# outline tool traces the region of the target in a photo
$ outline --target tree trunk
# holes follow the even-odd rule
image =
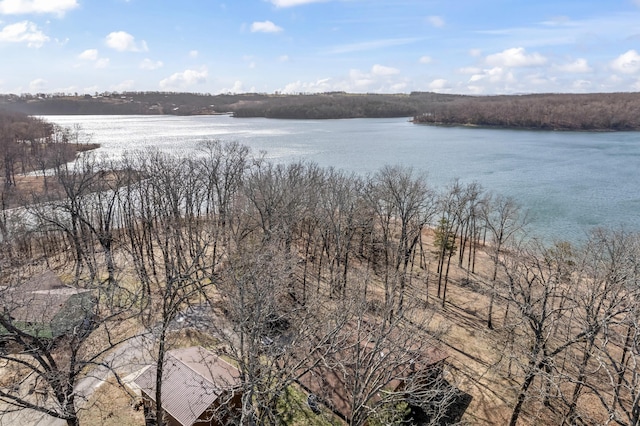
[[[526,398],[527,393],[528,389],[533,382],[535,378],[535,373],[529,373],[526,378],[522,385],[518,396],[516,405],[513,410],[509,424],[509,426],[516,426],[519,417],[522,410],[522,407]],[[532,364],[530,367],[533,368]]]
[[[489,329],[493,329],[492,317],[494,301],[495,297],[495,281],[493,281],[492,284],[490,297],[490,301],[488,311],[487,326]]]

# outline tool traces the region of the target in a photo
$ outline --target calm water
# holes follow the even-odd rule
[[[386,164],[403,164],[427,173],[433,187],[443,188],[455,178],[465,182],[478,181],[486,189],[514,197],[529,211],[532,232],[548,239],[580,240],[594,226],[624,227],[629,230],[640,230],[640,132],[616,133],[539,132],[483,129],[433,127],[413,124],[404,119],[305,120],[240,119],[224,116],[175,117],[171,116],[47,116],[47,120],[66,126],[80,125],[82,130],[93,141],[101,144],[100,152],[110,156],[120,156],[123,152],[153,146],[164,150],[186,153],[192,152],[203,140],[214,139],[238,141],[276,161],[287,162],[300,159],[359,173],[373,172]]]

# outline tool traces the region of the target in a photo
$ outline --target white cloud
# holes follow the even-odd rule
[[[283,7],[283,8],[296,6],[314,3],[324,2],[328,0],[269,0],[272,4],[278,7]]]
[[[372,74],[376,76],[387,76],[399,74],[400,72],[398,69],[377,64],[372,67]]]
[[[482,70],[481,73],[474,74],[469,78],[469,83],[476,83],[480,81],[487,81],[491,83],[498,83],[502,82],[511,83],[515,82],[515,78],[512,72],[507,72],[504,68],[500,67],[494,67],[494,68]]]
[[[362,72],[356,69],[351,69],[349,75],[350,80],[349,85],[352,87],[358,88],[360,90],[369,86],[375,83],[375,79],[373,79],[371,75]]]
[[[419,58],[419,62],[423,64],[428,64],[432,62],[432,58],[430,56],[426,56],[426,55]]]
[[[21,43],[27,43],[27,46],[31,48],[38,48],[51,39],[41,31],[40,31],[35,23],[28,21],[24,21],[5,26],[0,33],[0,42]]]
[[[192,50],[189,52],[189,56],[192,58],[196,58],[200,55],[199,54],[198,50]]]
[[[448,84],[447,80],[443,79],[434,79],[429,85],[429,89],[434,91],[446,89],[448,85]]]
[[[199,70],[195,70],[189,69],[182,72],[174,73],[169,77],[160,81],[159,84],[160,88],[165,89],[185,89],[195,85],[205,83],[208,76],[208,71],[206,67]]]
[[[254,92],[256,91],[255,87],[245,88],[242,82],[238,80],[236,80],[231,88],[224,88],[220,91],[223,93],[245,93],[250,92],[248,93]]]
[[[312,82],[304,82],[298,81],[287,84],[281,92],[293,94],[298,93],[312,93],[327,92],[332,90],[335,88],[331,85],[331,81],[329,78],[325,78]]]
[[[152,61],[151,59],[145,58],[139,65],[140,70],[141,69],[148,70],[155,70],[163,67],[163,65],[164,65],[162,61]]]
[[[520,47],[514,48],[507,49],[502,52],[490,55],[487,56],[485,60],[488,65],[499,67],[526,67],[543,65],[547,62],[546,58],[538,53],[527,54],[524,48]]]
[[[41,78],[39,78],[30,82],[29,87],[31,92],[37,92],[43,90],[46,85],[47,81]]]
[[[63,16],[68,11],[78,7],[78,4],[76,0],[0,0],[0,14],[12,15],[23,14],[54,14],[59,16]]]
[[[302,80],[292,81],[279,91],[286,93],[313,93],[335,91],[344,91],[350,93],[396,93],[411,90],[413,90],[410,80],[402,76],[401,71],[395,68],[376,64],[367,70],[351,69],[347,75],[337,76],[306,81]]]
[[[79,53],[78,58],[83,60],[94,61],[98,59],[98,50],[96,49],[87,49],[80,54]]]
[[[277,59],[281,62],[288,62],[290,58],[289,57],[288,55],[282,55]]]
[[[445,26],[445,22],[443,18],[441,16],[437,16],[433,15],[434,16],[428,16],[427,18],[427,22],[431,25],[436,28],[441,28]]]
[[[579,58],[573,62],[561,65],[557,65],[555,68],[561,72],[570,73],[588,73],[592,71],[592,68],[588,64],[587,60],[583,58]]]
[[[630,50],[625,53],[619,56],[611,62],[611,68],[616,71],[626,74],[634,74],[640,72],[640,54],[635,50]]]
[[[263,21],[261,22],[253,22],[251,25],[251,32],[276,33],[284,30],[270,21]]]
[[[126,80],[122,82],[115,85],[110,85],[110,90],[120,92],[130,90],[134,88],[135,84],[134,80]]]
[[[482,54],[482,50],[477,48],[475,48],[469,50],[469,55],[473,57],[480,57]]]
[[[99,53],[97,49],[87,49],[78,55],[78,58],[84,61],[90,61],[94,63],[94,68],[106,68],[109,64],[110,60],[107,58],[99,58]]]
[[[148,51],[147,45],[145,41],[137,42],[134,37],[130,34],[124,31],[117,31],[109,33],[105,40],[107,46],[115,50],[123,52],[124,51],[137,52],[144,51]]]

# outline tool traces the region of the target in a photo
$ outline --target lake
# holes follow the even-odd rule
[[[430,183],[437,189],[443,189],[457,177],[463,183],[478,181],[485,189],[516,198],[529,213],[532,232],[548,240],[561,239],[576,241],[583,239],[592,227],[605,226],[640,231],[640,132],[598,133],[534,131],[430,126],[412,124],[408,118],[328,120],[281,120],[258,118],[237,118],[221,116],[45,116],[47,120],[65,126],[78,125],[91,140],[102,145],[98,153],[116,157],[129,150],[136,150],[151,146],[164,150],[185,154],[193,152],[204,139],[237,141],[250,147],[254,153],[264,150],[267,158],[277,162],[289,162],[301,159],[361,174],[374,172],[385,164],[402,164],[427,173]]]

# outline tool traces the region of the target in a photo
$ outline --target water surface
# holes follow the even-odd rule
[[[153,146],[164,150],[190,154],[206,139],[237,141],[250,147],[254,152],[263,151],[272,161],[287,162],[302,159],[362,174],[374,172],[385,164],[403,164],[428,173],[429,181],[438,189],[444,188],[456,177],[465,183],[477,181],[486,189],[516,198],[529,212],[532,232],[549,240],[558,239],[577,241],[584,238],[589,229],[599,226],[618,227],[640,231],[640,132],[601,133],[555,132],[429,126],[411,124],[407,118],[388,119],[310,120],[279,120],[259,118],[233,118],[229,116],[46,116],[47,120],[66,126],[80,125],[82,131],[102,146],[98,152],[111,156],[120,156],[123,152]]]

